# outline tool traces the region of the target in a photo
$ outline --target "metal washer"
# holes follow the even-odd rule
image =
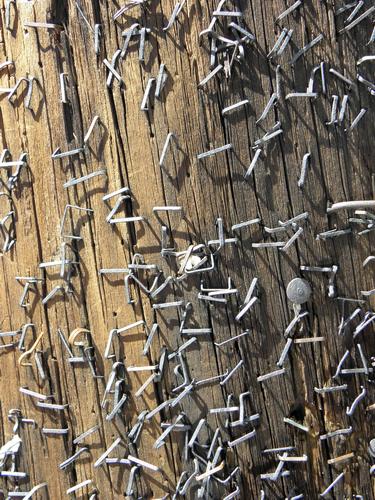
[[[297,304],[302,304],[308,301],[310,297],[312,292],[310,284],[306,280],[297,277],[290,281],[287,287],[286,293],[288,298],[292,303]]]

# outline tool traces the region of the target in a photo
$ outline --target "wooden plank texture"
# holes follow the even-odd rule
[[[355,328],[372,315],[373,298],[360,292],[374,289],[373,262],[361,265],[373,253],[374,233],[357,234],[366,227],[347,219],[362,217],[347,209],[327,214],[327,205],[348,200],[374,200],[374,98],[369,85],[357,82],[357,72],[373,83],[375,61],[356,64],[362,56],[373,55],[375,42],[368,43],[373,27],[373,13],[353,28],[340,34],[353,8],[338,14],[344,3],[337,0],[307,0],[277,24],[274,20],[294,2],[279,0],[224,2],[187,0],[169,30],[164,30],[176,6],[174,0],[140,2],[114,20],[113,15],[125,4],[114,0],[0,0],[0,148],[9,150],[13,162],[26,152],[27,163],[9,192],[9,177],[17,168],[1,168],[0,217],[13,210],[16,244],[0,256],[0,332],[18,331],[31,322],[25,337],[26,351],[43,332],[38,348],[45,373],[44,381],[32,353],[29,366],[20,365],[19,334],[1,340],[15,345],[0,348],[0,446],[17,434],[23,439],[16,470],[28,472],[26,479],[0,477],[5,499],[11,491],[30,491],[36,484],[48,483],[32,497],[56,499],[67,497],[66,489],[91,478],[92,484],[76,492],[76,498],[178,498],[175,487],[182,473],[193,474],[195,458],[200,474],[206,471],[207,452],[216,428],[221,428],[222,451],[216,465],[225,462],[225,469],[208,482],[193,479],[186,498],[224,498],[239,487],[237,498],[317,498],[341,473],[345,475],[325,497],[373,499],[372,459],[367,449],[372,436],[375,397],[372,372],[333,376],[346,349],[345,368],[363,367],[358,343],[370,367],[375,354],[372,322],[356,337]],[[185,311],[185,328],[211,329],[183,352],[194,389],[177,406],[169,406],[145,423],[136,446],[127,437],[139,414],[179,395],[172,389],[182,384],[179,356],[171,357],[161,381],[154,380],[138,398],[136,392],[153,372],[117,370],[129,399],[111,422],[106,418],[113,407],[113,390],[104,409],[102,402],[114,362],[122,362],[124,367],[157,365],[164,346],[170,355],[190,338],[179,333]],[[312,287],[311,299],[301,307],[309,313],[293,329],[291,338],[324,337],[324,342],[293,343],[284,364],[285,373],[260,383],[256,378],[273,371],[287,340],[283,333],[296,314],[285,292],[289,281],[302,276]],[[134,303],[126,303],[124,273],[100,274],[99,269],[126,268],[140,256],[144,263],[158,265],[160,286],[169,275],[175,278],[154,299],[130,280]],[[215,264],[214,270],[177,279],[181,262],[175,255],[161,255],[162,227],[167,227],[166,246],[183,253],[192,245],[204,244]],[[94,378],[88,363],[72,363],[57,331],[67,338],[77,328],[89,329],[98,378]],[[204,34],[216,8],[242,12],[243,17],[219,16],[213,31],[232,40],[243,36],[227,26],[234,21],[255,35],[256,41],[229,45],[219,37],[215,62],[210,68],[210,35]],[[119,436],[122,440],[109,457],[138,456],[161,470],[138,468],[131,492],[125,492],[133,464],[93,464]],[[279,463],[277,454],[263,454],[263,449],[295,446],[291,456],[307,456],[307,462],[284,464],[290,475],[271,481],[260,476],[275,471]],[[67,203],[93,211],[68,210],[66,232],[82,238],[66,240],[66,258],[79,263],[67,265],[62,279],[59,265],[40,269],[39,264],[62,259],[60,225]],[[290,225],[286,232],[266,232],[305,211],[309,218],[297,223],[304,231],[288,249],[253,247],[254,243],[287,241],[298,228]],[[245,416],[260,414],[256,421],[230,428],[226,427],[228,413],[212,414],[209,409],[239,405],[239,395],[245,392]],[[126,186],[131,190],[114,217],[142,216],[144,220],[111,225],[106,219],[119,197],[103,201],[103,196]],[[126,57],[110,62],[134,22],[147,29],[143,62],[139,60],[139,33],[132,36]],[[283,133],[265,145],[250,177],[244,177],[256,152],[253,144],[279,121]],[[229,277],[238,293],[226,296],[226,304],[199,299],[200,287],[226,288]],[[173,423],[182,411],[190,431],[170,433],[164,446],[154,449],[163,422]],[[314,88],[317,98],[285,97],[292,92],[306,92],[311,71],[324,61],[327,93],[323,93],[320,69],[315,72]],[[21,386],[54,398],[47,401],[70,405],[64,411],[38,408],[37,399],[18,392]],[[152,84],[147,112],[140,108],[150,78],[157,78],[161,62],[167,77],[159,98],[154,96],[156,81]],[[328,296],[329,273],[301,271],[300,266],[334,266],[339,266],[335,278],[336,298]],[[279,58],[266,58],[284,27],[294,32],[291,41]],[[257,302],[239,321],[235,320],[254,277],[258,278]],[[349,95],[343,123],[329,124],[334,96],[338,96],[340,109],[344,95]],[[217,63],[235,56],[230,76],[221,71],[200,88],[197,87]],[[141,320],[147,323],[114,336],[114,355],[107,360],[104,355],[110,332]],[[44,280],[32,286],[24,308],[19,303],[23,288],[16,276],[34,276]],[[65,152],[80,148],[95,116],[99,118],[83,151],[75,155],[53,160],[55,149]],[[264,121],[256,123],[276,88],[276,66],[280,71],[281,92]],[[36,426],[24,422],[16,432],[7,415],[12,408],[21,410],[23,418],[35,420]],[[22,82],[10,100],[5,89],[14,87],[21,77],[34,78],[30,103],[27,107],[27,82]],[[186,453],[186,443],[201,418],[207,419],[195,445]],[[325,239],[315,238],[323,230],[351,228],[351,234]],[[228,372],[242,362],[227,383],[195,383]],[[133,273],[149,289],[157,272],[143,269]],[[292,56],[321,33],[324,38],[291,65]],[[62,472],[58,465],[85,445],[88,449]],[[159,325],[147,356],[142,354],[148,332],[155,322]],[[298,185],[304,154],[311,154],[303,190]],[[106,173],[66,188],[65,182],[104,169]],[[218,220],[222,218],[225,238],[237,238],[218,249]],[[100,429],[77,446],[72,440],[96,424]],[[323,440],[318,436],[351,426],[352,433]],[[228,144],[232,148],[200,160],[196,155]],[[346,411],[364,387],[367,393],[351,416]],[[321,395],[313,389],[344,384],[347,389]],[[232,447],[228,443],[255,429],[255,437]],[[232,225],[259,217],[262,221],[232,232]],[[43,434],[42,428],[69,428],[64,436]],[[339,324],[359,307],[356,318],[339,334]],[[354,130],[345,132],[363,107],[367,112]],[[106,59],[118,72],[109,87],[105,84],[111,72],[102,60]],[[307,433],[283,422],[285,416],[309,428]],[[223,115],[222,109],[246,99],[248,103]],[[178,301],[184,306],[156,309],[152,305]],[[94,25],[100,25],[99,51],[95,54]],[[162,166],[159,162],[169,132],[173,133]],[[334,465],[327,461],[352,452],[354,456]],[[57,29],[28,26],[29,22],[57,24]],[[154,212],[153,207],[180,206],[183,210]],[[65,73],[66,102],[62,102],[60,76]],[[221,346],[215,345],[249,330],[248,335]],[[328,71],[332,68],[354,82],[350,85]],[[41,301],[57,286],[63,287],[46,304]],[[367,0],[354,19],[373,6]],[[220,483],[238,466],[240,470],[225,484]],[[71,346],[75,357],[83,356],[80,346]],[[364,302],[344,302],[336,297],[357,298]]]

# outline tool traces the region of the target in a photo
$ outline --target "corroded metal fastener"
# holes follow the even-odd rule
[[[307,302],[310,297],[312,292],[310,284],[305,280],[301,278],[294,278],[288,285],[286,290],[287,296],[290,301],[295,304],[303,304]]]

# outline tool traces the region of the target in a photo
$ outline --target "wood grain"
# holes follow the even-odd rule
[[[238,464],[240,498],[260,498],[262,488],[268,498],[284,498],[303,493],[307,499],[317,498],[342,470],[345,478],[334,489],[334,498],[350,498],[356,494],[372,500],[374,492],[367,446],[372,437],[373,413],[364,409],[375,401],[371,374],[345,377],[349,390],[321,396],[313,388],[333,385],[332,376],[346,349],[351,349],[346,367],[361,366],[356,345],[359,340],[369,362],[375,354],[371,326],[354,341],[351,327],[344,337],[337,334],[342,303],[327,297],[328,276],[318,273],[300,273],[300,265],[339,266],[336,282],[338,296],[361,298],[361,291],[374,289],[371,263],[364,269],[361,262],[373,252],[373,233],[317,241],[316,235],[324,230],[347,226],[348,211],[326,216],[327,203],[374,198],[373,98],[364,85],[356,84],[351,89],[327,72],[330,66],[355,81],[357,59],[373,52],[373,45],[366,46],[373,27],[369,17],[353,30],[338,36],[344,17],[333,14],[343,4],[333,1],[308,0],[281,24],[294,30],[292,42],[281,57],[282,97],[261,126],[256,123],[275,88],[275,63],[265,58],[282,30],[273,21],[288,5],[284,0],[240,2],[227,8],[242,10],[244,24],[256,37],[256,42],[245,47],[245,57],[227,80],[222,73],[199,90],[196,85],[209,73],[209,41],[198,34],[208,27],[216,2],[187,1],[171,30],[163,31],[175,6],[172,0],[146,2],[115,21],[111,18],[121,5],[111,0],[80,0],[80,6],[91,27],[101,24],[100,54],[95,55],[93,35],[73,1],[34,0],[11,3],[11,28],[5,26],[6,0],[1,0],[0,61],[13,60],[15,65],[0,71],[0,87],[12,87],[21,76],[35,77],[31,109],[25,109],[22,86],[13,104],[1,93],[0,124],[1,144],[16,159],[26,151],[29,163],[12,195],[16,212],[16,245],[1,257],[0,331],[16,330],[26,323],[35,324],[34,338],[44,331],[41,347],[48,379],[41,381],[36,368],[18,366],[19,349],[0,349],[0,378],[1,444],[13,437],[7,411],[19,407],[24,417],[36,420],[37,428],[22,424],[21,469],[30,475],[19,487],[23,492],[44,481],[49,487],[38,494],[54,499],[64,498],[68,488],[86,479],[93,479],[99,498],[123,498],[131,468],[120,466],[92,467],[96,460],[119,435],[123,443],[111,456],[125,457],[130,453],[160,467],[159,474],[143,468],[137,479],[134,498],[159,498],[172,493],[183,470],[193,471],[193,460],[185,461],[183,433],[173,433],[166,445],[155,451],[152,444],[161,433],[160,421],[173,422],[180,410],[170,409],[145,425],[137,451],[128,445],[126,435],[143,409],[151,409],[173,395],[175,360],[169,363],[168,373],[160,384],[150,385],[140,399],[133,396],[150,372],[127,373],[128,400],[121,415],[109,423],[100,405],[113,362],[103,358],[109,331],[143,319],[150,328],[155,321],[160,326],[148,358],[141,355],[146,337],[143,327],[121,335],[115,343],[116,358],[131,367],[157,363],[163,345],[171,352],[185,341],[179,333],[182,309],[153,310],[152,304],[180,300],[193,303],[186,327],[212,328],[213,335],[203,336],[186,353],[191,379],[200,380],[222,374],[243,360],[244,364],[225,385],[207,384],[198,388],[180,404],[193,428],[211,408],[225,406],[229,393],[237,403],[240,392],[251,391],[246,414],[261,413],[255,438],[226,451],[227,475]],[[126,267],[139,252],[147,264],[157,264],[163,273],[160,283],[177,270],[173,259],[160,257],[161,225],[169,227],[170,243],[177,251],[217,238],[216,219],[223,218],[226,237],[238,236],[237,244],[226,245],[216,258],[216,270],[175,283],[153,300],[135,288],[136,304],[126,304],[123,275],[99,275],[100,268]],[[313,290],[308,319],[299,324],[295,337],[324,336],[323,343],[293,345],[285,365],[287,374],[258,384],[257,376],[273,371],[285,343],[283,332],[295,314],[286,296],[286,284],[297,275],[307,278]],[[38,264],[60,258],[60,220],[67,203],[94,210],[93,215],[74,214],[67,224],[83,238],[72,242],[70,255],[79,261],[71,294],[58,294],[44,306],[40,300],[62,282],[55,267],[39,271]],[[94,379],[87,365],[70,365],[56,330],[60,329],[67,338],[77,326],[90,329],[101,379]],[[134,40],[126,57],[117,67],[125,83],[106,88],[107,69],[102,61],[123,46],[122,31],[137,22],[151,29],[146,39],[144,63],[138,61],[138,45]],[[302,235],[287,251],[252,248],[252,243],[274,240],[264,230],[305,211],[310,214]],[[291,475],[276,482],[262,481],[259,475],[276,470],[277,457],[261,453],[265,448],[296,445],[297,455],[308,454],[308,464],[287,464]],[[103,203],[102,195],[128,185],[132,196],[126,214],[145,217],[141,223],[112,225],[105,221],[114,201]],[[349,125],[361,108],[369,109],[357,129],[348,135],[341,126],[328,126],[333,95],[350,94],[345,126]],[[284,98],[291,91],[305,92],[312,67],[325,60],[329,95],[320,94],[316,100]],[[284,133],[269,145],[248,181],[243,180],[254,154],[253,143],[279,119]],[[239,292],[225,306],[196,299],[202,278],[204,286],[225,287],[229,276]],[[165,64],[168,77],[160,99],[151,97],[148,113],[139,108],[149,77],[157,77],[160,63]],[[57,466],[77,450],[72,439],[97,423],[101,431],[87,438],[88,451],[64,472]],[[56,402],[70,404],[67,411],[40,410],[32,399],[19,393],[20,385],[54,397]],[[239,323],[234,320],[254,276],[259,280],[259,302]],[[66,151],[79,147],[94,116],[101,117],[83,154],[59,160],[50,158],[56,148]],[[15,276],[43,276],[26,309],[18,306],[22,289]],[[325,38],[291,68],[292,54],[322,32]],[[62,187],[67,180],[106,168],[107,174],[70,188]],[[303,155],[310,151],[312,159],[303,191],[297,187]],[[226,419],[208,415],[209,428],[199,437],[202,445]],[[352,435],[320,442],[319,435],[352,425]],[[350,418],[344,412],[365,385],[368,395]],[[26,21],[52,22],[64,27],[61,31],[23,27]],[[197,154],[230,143],[232,149],[199,162]],[[183,216],[178,212],[154,216],[153,206],[182,205]],[[231,225],[260,216],[262,222],[232,234]],[[60,101],[59,73],[67,73],[68,104]],[[308,434],[284,424],[283,417],[292,417],[311,428]],[[211,498],[222,498],[236,487],[233,481],[225,488],[215,483]],[[70,428],[66,437],[42,435],[41,427]],[[246,98],[250,104],[223,117],[221,109]],[[224,443],[251,430],[252,426],[222,433]],[[215,345],[248,329],[251,334],[218,349]],[[174,133],[162,168],[158,160],[169,132]],[[355,458],[332,466],[326,460],[352,452]],[[360,70],[372,82],[374,69],[370,62]],[[4,492],[14,490],[15,482],[2,478]],[[197,483],[186,496],[197,499]],[[361,310],[372,311],[371,296]],[[89,490],[81,490],[76,497],[88,498]],[[141,277],[151,285],[152,275],[147,272]],[[346,310],[348,316],[357,305],[350,304]],[[34,341],[29,335],[27,349]]]

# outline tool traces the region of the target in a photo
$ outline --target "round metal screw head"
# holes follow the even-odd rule
[[[295,278],[290,281],[287,287],[286,293],[289,300],[294,304],[302,304],[308,301],[311,295],[311,287],[309,283],[305,280],[301,278]]]

